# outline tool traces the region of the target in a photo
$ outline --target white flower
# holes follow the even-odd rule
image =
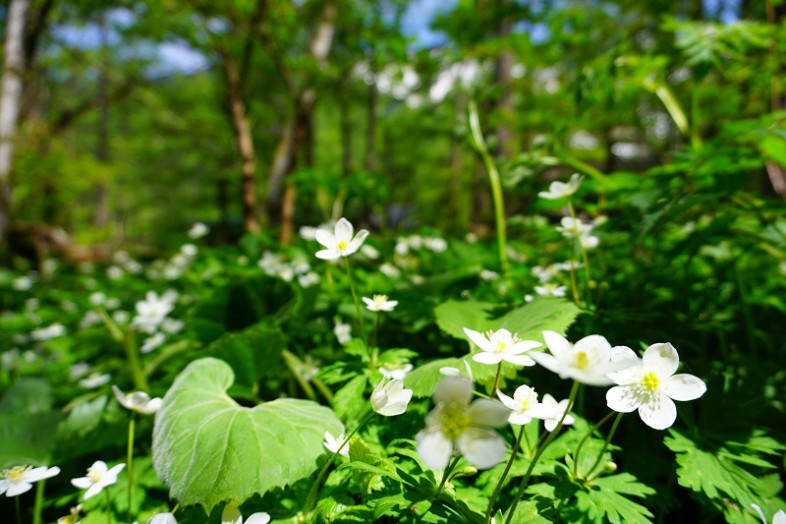
[[[379,251],[371,245],[364,244],[360,249],[361,253],[368,258],[374,260],[378,259],[380,255]]]
[[[182,330],[185,324],[182,320],[175,319],[171,318],[165,318],[161,325],[161,329],[166,332],[172,334],[176,333]]]
[[[374,411],[384,416],[396,416],[404,413],[412,397],[413,390],[403,388],[403,381],[400,379],[394,379],[388,382],[384,377],[373,391],[370,400],[371,404]]]
[[[361,228],[353,238],[354,230],[352,224],[343,217],[336,224],[333,233],[324,229],[318,229],[315,235],[316,240],[327,249],[316,252],[317,258],[328,260],[333,260],[351,255],[358,250],[363,243],[368,234],[367,230]]]
[[[73,485],[80,489],[88,489],[83,498],[86,500],[100,493],[104,488],[113,484],[117,481],[117,477],[120,472],[126,465],[121,463],[109,469],[104,461],[96,461],[87,471],[87,476],[70,480]]]
[[[123,270],[119,267],[114,265],[107,268],[106,273],[108,277],[112,280],[118,280],[123,278],[124,274]]]
[[[299,235],[305,240],[314,240],[316,234],[317,228],[310,226],[302,226],[299,230]]]
[[[388,295],[378,294],[373,295],[373,300],[363,296],[362,299],[366,305],[368,310],[375,312],[383,311],[388,312],[392,311],[398,303],[398,301],[394,301],[388,300]]]
[[[312,285],[316,284],[321,280],[318,274],[313,272],[309,272],[302,275],[298,276],[298,283],[303,287],[309,287]]]
[[[94,325],[99,324],[103,321],[101,315],[97,312],[93,310],[88,310],[80,321],[79,326],[82,329],[88,328]]]
[[[85,362],[79,362],[72,365],[69,369],[69,375],[72,380],[76,380],[87,374],[90,370],[91,366]]]
[[[344,434],[342,433],[336,438],[327,430],[324,435],[325,441],[323,442],[323,446],[332,453],[336,453],[341,447],[340,455],[349,458],[349,446],[344,444],[346,439]]]
[[[183,244],[180,249],[180,253],[186,257],[190,258],[195,256],[198,251],[196,246],[192,244]]]
[[[221,518],[221,524],[266,524],[271,521],[269,514],[262,512],[258,512],[251,515],[248,519],[244,520],[237,506],[230,503],[223,510]]]
[[[28,290],[32,287],[33,283],[33,279],[27,276],[23,276],[15,279],[11,282],[11,285],[14,290],[20,291],[24,291]]]
[[[157,397],[151,399],[147,393],[140,391],[126,394],[115,385],[112,388],[117,401],[125,408],[145,415],[152,414],[158,411],[162,404],[162,399]]]
[[[484,269],[480,271],[479,275],[482,280],[490,281],[495,280],[499,278],[499,274],[497,272],[490,270]]]
[[[90,304],[94,306],[98,306],[103,305],[107,298],[104,292],[95,292],[90,294],[88,298]]]
[[[497,394],[502,403],[511,410],[508,420],[509,423],[515,425],[524,425],[530,422],[534,418],[540,418],[536,409],[539,405],[538,400],[538,395],[534,389],[530,386],[522,385],[515,390],[513,398],[510,397],[498,390]]]
[[[555,228],[567,238],[572,238],[578,236],[583,236],[587,235],[592,231],[593,227],[592,225],[583,223],[581,219],[568,216],[561,218],[561,225]]]
[[[539,295],[543,296],[547,296],[564,297],[567,289],[565,285],[561,286],[557,284],[551,282],[547,282],[540,286],[535,286],[535,292]]]
[[[379,369],[380,373],[387,379],[391,380],[396,379],[402,379],[413,369],[413,365],[408,363],[406,364],[400,364],[384,363]]]
[[[150,352],[157,348],[165,342],[165,336],[163,332],[158,332],[145,339],[141,347],[140,346],[140,351],[145,354]]]
[[[383,263],[379,268],[380,272],[386,276],[392,278],[398,278],[401,276],[401,272],[398,268],[393,265],[389,263]]]
[[[209,233],[209,227],[203,223],[197,222],[191,227],[187,233],[189,237],[193,239],[197,239],[201,238],[205,236]]]
[[[268,275],[276,275],[284,264],[283,259],[283,255],[266,251],[258,262],[258,266]]]
[[[423,239],[423,243],[426,248],[434,252],[443,252],[447,249],[448,245],[446,241],[442,238],[438,237],[426,237]]]
[[[159,513],[152,516],[147,522],[147,524],[177,524],[177,521],[172,513]]]
[[[554,263],[547,266],[535,266],[532,270],[532,274],[538,278],[541,283],[547,282],[557,275],[563,269],[562,264],[558,263]]]
[[[51,325],[44,328],[37,329],[30,332],[30,339],[38,341],[44,341],[64,335],[66,333],[66,329],[63,325],[55,323]]]
[[[123,310],[117,310],[112,315],[112,319],[118,324],[124,325],[129,322],[130,316],[130,312]]]
[[[555,429],[568,407],[569,399],[565,399],[559,402],[550,394],[546,394],[542,399],[539,408],[539,418],[543,419],[546,430],[551,432]],[[563,420],[563,425],[572,425],[575,421],[574,417],[568,413]]]
[[[78,382],[79,385],[86,388],[93,388],[98,387],[107,383],[111,380],[111,374],[101,374],[94,372]]]
[[[559,181],[555,181],[551,183],[547,192],[540,192],[539,196],[546,199],[555,200],[572,195],[578,188],[581,182],[582,178],[578,173],[574,173],[569,180],[567,184]]]
[[[0,477],[0,494],[5,493],[7,497],[14,497],[30,490],[34,482],[49,478],[59,474],[60,470],[58,467],[49,468],[45,466],[36,468],[29,466],[16,466],[2,471],[2,477]]]
[[[523,354],[542,345],[538,341],[526,340],[519,340],[515,334],[511,334],[507,329],[501,329],[495,332],[490,330],[486,335],[464,327],[465,334],[483,351],[472,356],[476,362],[487,364],[498,364],[503,360],[512,364],[520,366],[535,366],[535,361]]]
[[[157,329],[164,319],[174,308],[174,300],[171,299],[172,295],[168,292],[160,297],[153,291],[146,292],[146,299],[136,303],[136,308],[137,314],[132,322],[132,327],[138,328],[142,331],[149,334],[153,334]]]
[[[635,363],[628,355],[612,348],[606,339],[599,335],[592,335],[584,337],[573,345],[555,331],[543,331],[544,339],[551,353],[530,353],[533,359],[539,364],[553,372],[557,373],[562,379],[569,378],[585,384],[600,386],[609,385],[613,383],[606,375]]]
[[[618,385],[606,392],[607,406],[615,411],[625,413],[637,410],[643,422],[654,429],[662,430],[672,426],[677,414],[673,400],[686,401],[697,399],[706,392],[706,384],[696,376],[688,374],[674,374],[679,364],[679,357],[675,348],[669,343],[659,343],[649,346],[645,351],[640,360],[630,348],[620,346],[619,350],[628,353],[628,357],[634,359],[635,364],[624,369],[610,373],[609,378]]]
[[[783,510],[778,510],[774,515],[771,524],[786,524],[786,512]],[[751,505],[759,515],[763,523],[764,524],[769,524],[763,512],[759,506],[755,503],[751,503]]]
[[[488,428],[505,426],[511,411],[498,401],[487,399],[478,399],[470,404],[473,392],[473,382],[463,377],[446,377],[438,384],[433,396],[437,406],[426,416],[426,427],[416,435],[417,450],[418,454],[427,466],[434,469],[444,469],[448,465],[451,455],[458,452],[471,464],[480,469],[488,469],[502,461],[505,455],[506,447],[505,440],[495,431]]]
[[[334,328],[334,333],[338,340],[340,344],[345,344],[351,340],[351,325],[347,324],[337,321]]]

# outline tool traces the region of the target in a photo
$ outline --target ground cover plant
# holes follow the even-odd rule
[[[6,27],[0,129],[0,518],[10,523],[366,523],[714,522],[784,524],[786,288],[786,144],[783,77],[786,25],[782,2],[456,2],[436,8],[430,27],[443,41],[427,45],[430,34],[405,35],[423,2],[156,1],[92,2],[11,0],[1,13]],[[175,72],[160,55],[173,47],[197,64]],[[270,166],[266,187],[256,186],[264,162]]]

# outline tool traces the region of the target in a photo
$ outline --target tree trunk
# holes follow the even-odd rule
[[[11,218],[11,184],[10,179],[15,142],[17,134],[17,125],[22,86],[22,80],[21,73],[24,67],[23,42],[25,18],[30,2],[29,0],[11,0],[7,13],[7,24],[4,54],[3,74],[0,86],[0,246],[4,245]]]
[[[108,31],[106,13],[102,13],[100,22],[102,55],[102,65],[98,80],[99,115],[97,128],[96,159],[102,164],[108,164],[110,160],[109,127],[109,108],[107,71],[109,67],[108,52]],[[93,227],[104,228],[108,222],[108,207],[107,188],[105,180],[97,180],[93,188],[94,197],[93,218]]]
[[[368,90],[366,112],[367,117],[366,120],[366,147],[364,163],[364,169],[370,173],[374,173],[377,168],[376,139],[377,129],[377,104],[378,94],[376,72],[372,70],[372,76],[371,81],[368,86]]]
[[[257,201],[255,183],[254,179],[256,168],[254,147],[250,123],[243,98],[241,82],[235,61],[228,53],[221,53],[224,70],[224,74],[229,94],[232,120],[242,161],[241,172],[242,183],[241,188],[241,197],[244,228],[247,233],[259,233],[260,227],[257,212]]]

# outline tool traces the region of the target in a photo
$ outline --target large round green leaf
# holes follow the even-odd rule
[[[235,378],[229,365],[218,359],[204,358],[192,362],[178,377],[164,398],[163,406],[156,416],[153,438],[153,459],[156,472],[170,488],[171,496],[183,504],[201,504],[209,513],[216,504],[226,500],[241,502],[256,493],[262,494],[272,488],[287,485],[312,473],[316,468],[316,460],[324,451],[322,444],[325,430],[337,435],[343,432],[342,424],[331,410],[310,401],[295,399],[280,399],[249,408],[240,406],[225,393]]]

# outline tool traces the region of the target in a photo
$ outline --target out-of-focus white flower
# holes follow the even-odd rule
[[[198,250],[196,246],[192,244],[185,244],[181,246],[180,251],[181,254],[187,257],[193,257],[197,255]]]
[[[84,362],[78,362],[69,367],[69,375],[72,380],[77,380],[82,377],[86,375],[90,371],[91,367],[88,363]]]
[[[550,184],[548,191],[539,193],[540,197],[552,200],[563,198],[572,195],[579,188],[582,178],[577,172],[571,176],[567,184],[559,181],[555,181]]]
[[[147,524],[178,524],[173,514],[168,512],[166,513],[158,513],[152,516],[147,522]]]
[[[608,408],[618,412],[627,413],[637,410],[643,422],[654,429],[662,430],[672,426],[677,414],[673,400],[686,401],[697,399],[706,392],[706,384],[696,376],[689,374],[674,374],[679,366],[679,357],[675,348],[669,343],[659,343],[649,346],[640,360],[630,348],[622,346],[616,349],[627,353],[627,358],[634,359],[634,365],[608,374],[609,378],[618,385],[609,389],[606,395]]]
[[[579,218],[575,218],[568,216],[561,218],[561,225],[555,228],[567,238],[573,238],[579,236],[583,236],[587,235],[592,231],[593,227],[591,224],[586,224]]]
[[[450,367],[442,367],[438,370],[442,375],[452,377],[458,377],[462,376],[462,372],[458,368]],[[474,379],[471,368],[469,364],[466,360],[461,360],[464,364],[466,373],[466,378],[468,378],[470,382],[474,382]]]
[[[351,340],[351,325],[337,321],[334,327],[334,333],[337,338],[340,344],[345,344]]]
[[[33,279],[26,276],[21,276],[23,277],[18,277],[14,279],[11,283],[11,287],[15,290],[20,291],[24,291],[28,290],[32,287],[33,283]]]
[[[464,377],[446,377],[438,384],[434,394],[435,407],[426,418],[426,427],[416,435],[417,453],[428,467],[435,469],[444,469],[448,465],[451,455],[458,452],[472,465],[480,469],[488,469],[502,461],[505,455],[506,447],[505,440],[495,431],[489,428],[505,426],[511,411],[495,399],[478,399],[470,404],[473,393],[473,383]]]
[[[550,432],[554,430],[568,407],[569,399],[565,399],[557,402],[555,398],[549,394],[545,394],[540,403],[540,414],[543,416],[537,417],[543,419],[546,430]],[[571,425],[576,421],[572,415],[567,414],[563,421],[563,425]]]
[[[628,354],[612,347],[605,338],[599,335],[591,335],[583,338],[573,344],[556,332],[545,330],[542,335],[551,353],[531,352],[530,356],[539,364],[553,372],[557,373],[562,379],[569,378],[585,384],[599,386],[609,385],[614,382],[607,377],[608,373],[622,369],[636,363]]]
[[[182,320],[170,318],[169,316],[168,318],[165,318],[161,325],[161,329],[165,332],[171,334],[177,333],[182,330],[185,324]]]
[[[143,344],[139,350],[143,353],[148,353],[152,351],[157,348],[165,342],[165,336],[162,332],[158,332],[144,340]]]
[[[137,261],[132,259],[123,265],[123,269],[132,274],[140,274],[144,268],[141,263]]]
[[[336,224],[333,232],[319,228],[315,234],[316,241],[326,248],[316,253],[317,258],[328,260],[333,260],[351,255],[359,249],[368,235],[368,231],[364,229],[359,230],[353,237],[354,229],[351,223],[346,218],[341,218]]]
[[[397,379],[403,380],[404,377],[413,369],[413,365],[409,363],[403,364],[384,363],[379,369],[380,372],[385,378],[390,380]]]
[[[383,378],[373,391],[370,399],[372,407],[376,412],[384,416],[396,416],[404,413],[412,397],[413,390],[403,388],[403,382],[400,378],[389,381]]]
[[[316,284],[320,281],[320,277],[317,273],[313,272],[308,272],[298,277],[298,283],[303,287],[309,287]]]
[[[502,403],[511,411],[508,422],[514,425],[524,425],[530,422],[534,418],[542,418],[542,414],[538,409],[540,405],[538,401],[538,395],[533,387],[522,385],[516,389],[512,398],[511,398],[498,389],[497,394]]]
[[[46,327],[34,330],[30,332],[30,339],[37,341],[44,341],[64,335],[66,332],[66,328],[62,325],[57,323]]]
[[[221,518],[221,524],[267,524],[271,519],[268,513],[262,512],[257,512],[249,516],[249,519],[244,520],[239,510],[238,506],[230,503],[223,510]]]
[[[484,335],[468,328],[464,328],[465,334],[483,351],[472,356],[474,361],[486,364],[498,364],[503,360],[512,364],[520,366],[534,366],[536,362],[524,353],[541,346],[540,342],[529,340],[519,340],[516,335],[504,328],[497,331],[489,331]]]
[[[88,489],[83,498],[86,500],[98,494],[106,487],[115,484],[119,473],[126,465],[122,463],[116,465],[109,470],[105,462],[98,460],[87,470],[87,476],[79,478],[72,479],[71,484],[80,489]]]
[[[209,233],[209,227],[203,223],[199,222],[195,222],[192,226],[187,233],[189,237],[193,239],[197,239],[201,238],[205,236]]]
[[[527,294],[525,295],[524,296],[524,301],[527,303],[533,302],[534,298],[531,294]]]
[[[778,510],[773,516],[771,524],[786,524],[786,512],[783,510]],[[751,503],[751,507],[756,511],[764,524],[769,524],[761,508],[755,503]]]
[[[152,414],[158,411],[162,404],[162,399],[158,397],[152,398],[145,392],[139,391],[126,394],[115,385],[113,385],[112,390],[118,402],[125,408],[145,415]]]
[[[443,238],[437,237],[425,237],[423,240],[423,245],[428,249],[432,251],[437,253],[446,251],[448,246],[447,242]]]
[[[561,270],[567,271],[580,269],[583,265],[583,264],[577,261],[573,260],[571,261],[567,261],[557,264],[559,265]]]
[[[290,265],[292,269],[296,274],[300,275],[308,272],[311,268],[307,258],[302,255],[296,255],[292,260]]]
[[[9,469],[4,470],[0,479],[0,495],[5,493],[7,497],[13,497],[29,491],[32,487],[32,483],[55,476],[61,471],[58,467],[42,467],[34,468],[31,466],[16,466]]]
[[[472,232],[468,232],[465,236],[465,241],[470,244],[474,244],[478,242],[479,239],[477,234],[476,234]]]
[[[2,365],[2,369],[9,371],[15,369],[17,366],[19,358],[19,351],[17,348],[13,348],[13,349],[3,352],[0,361]]]
[[[275,275],[283,265],[283,255],[266,251],[258,262],[258,266],[268,275]]]
[[[541,283],[547,282],[557,275],[563,269],[561,263],[554,263],[547,266],[536,266],[532,268],[532,274],[538,278]]]
[[[24,306],[26,310],[33,311],[37,309],[40,305],[40,299],[39,299],[35,297],[32,297],[25,300]]]
[[[70,508],[69,515],[62,517],[58,518],[57,524],[81,524],[81,521],[79,519],[79,514],[83,508],[82,503]],[[168,523],[163,523],[159,521],[157,524],[170,524]]]
[[[315,236],[316,234],[317,228],[312,226],[303,226],[299,228],[299,235],[305,240],[315,240]]]
[[[111,374],[101,374],[96,372],[92,372],[86,377],[80,380],[79,383],[80,386],[90,389],[98,387],[107,383],[111,380]]]
[[[80,321],[79,326],[82,330],[98,324],[101,324],[103,320],[100,314],[93,310],[88,310]]]
[[[124,325],[128,323],[130,319],[130,312],[123,310],[119,310],[112,313],[112,318],[116,323],[120,325]]]
[[[153,334],[158,328],[165,318],[174,309],[174,300],[170,299],[172,295],[163,295],[160,297],[153,291],[148,291],[145,300],[136,303],[136,308],[137,314],[132,322],[132,327],[135,327],[148,334]]]
[[[90,304],[94,306],[98,306],[103,305],[107,298],[105,293],[101,292],[94,292],[89,295],[88,299]]]
[[[392,311],[399,302],[394,300],[388,300],[388,295],[377,294],[371,299],[362,296],[362,299],[366,305],[367,309],[374,312],[378,312],[383,311],[388,312]]]
[[[328,430],[324,434],[324,439],[323,446],[332,453],[336,453],[339,449],[341,449],[338,453],[342,456],[349,458],[349,446],[345,444],[346,437],[342,432],[336,439]]]
[[[546,296],[565,297],[567,289],[565,285],[561,286],[557,284],[551,282],[547,282],[539,286],[535,286],[535,292],[539,295]]]
[[[365,243],[360,249],[361,254],[365,256],[370,259],[375,260],[379,258],[380,254],[378,250],[372,246]]]
[[[490,281],[495,280],[499,278],[499,274],[496,272],[491,270],[485,269],[483,269],[480,273],[479,275],[482,280]]]
[[[112,280],[117,280],[122,279],[124,275],[124,270],[117,266],[113,265],[107,268],[106,273],[108,277]]]
[[[389,263],[383,263],[379,268],[380,272],[387,276],[391,278],[398,278],[401,276],[401,272],[398,268],[393,265]]]

